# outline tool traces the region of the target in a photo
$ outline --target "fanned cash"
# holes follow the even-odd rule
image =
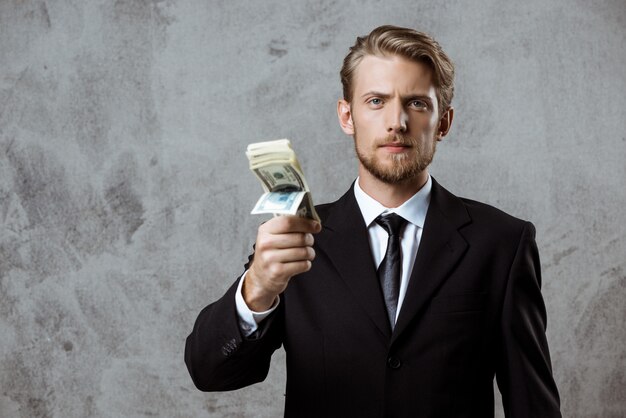
[[[276,140],[249,144],[246,153],[251,171],[258,177],[265,192],[258,201],[251,213],[254,214],[295,215],[321,221],[315,210],[309,188],[307,184],[300,165],[288,139]]]

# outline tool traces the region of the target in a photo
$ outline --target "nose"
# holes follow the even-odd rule
[[[400,103],[396,103],[391,106],[388,106],[387,127],[387,132],[391,134],[396,133],[405,133],[407,129],[408,115],[404,106]]]

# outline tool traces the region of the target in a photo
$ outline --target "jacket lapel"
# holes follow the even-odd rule
[[[461,200],[440,186],[433,178],[433,184],[430,202],[419,247],[406,295],[393,332],[392,344],[407,327],[411,321],[415,317],[424,309],[431,298],[456,265],[468,248],[468,244],[457,230],[471,221],[469,216]]]
[[[376,273],[376,269],[369,244],[369,238],[363,217],[354,196],[353,186],[346,194],[333,205],[326,219],[323,223],[323,232],[315,238],[318,249],[326,254],[357,301],[369,318],[380,331],[387,341],[391,338],[391,330]]]

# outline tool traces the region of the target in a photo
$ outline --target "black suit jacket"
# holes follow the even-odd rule
[[[292,278],[277,309],[251,338],[243,337],[238,324],[235,302],[236,282],[221,299],[202,310],[187,340],[185,358],[192,379],[199,389],[207,391],[232,390],[261,381],[266,377],[273,351],[284,345],[287,360],[286,417],[492,417],[494,413],[493,379],[496,375],[507,417],[560,417],[558,392],[552,376],[550,358],[545,335],[546,314],[541,292],[540,266],[533,225],[484,204],[454,196],[433,180],[432,195],[418,252],[406,296],[393,332],[390,328],[369,245],[367,231],[352,189],[336,202],[316,207],[324,228],[315,238],[316,258],[310,271]]]

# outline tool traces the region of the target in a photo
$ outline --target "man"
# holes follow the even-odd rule
[[[202,310],[186,345],[185,360],[197,388],[208,391],[233,390],[265,379],[272,354],[282,344],[287,354],[286,417],[493,417],[493,379],[496,375],[507,417],[559,417],[559,397],[552,373],[545,333],[546,313],[540,290],[540,268],[533,225],[484,204],[454,196],[427,174],[437,143],[449,132],[453,119],[453,65],[436,41],[421,32],[385,25],[358,39],[345,59],[341,73],[344,98],[338,102],[337,111],[342,130],[353,137],[359,162],[358,177],[349,191],[336,202],[316,207],[323,224],[295,217],[276,217],[259,227],[255,249],[244,274],[221,299]]]

